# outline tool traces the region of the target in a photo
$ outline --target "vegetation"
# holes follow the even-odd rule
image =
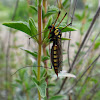
[[[52,0],[51,1],[43,0],[26,0],[28,1],[21,0],[11,1],[15,6],[12,5],[5,0],[2,0],[0,8],[2,11],[0,15],[0,19],[3,24],[0,30],[1,32],[5,28],[4,25],[12,29],[7,29],[6,35],[5,40],[0,33],[0,70],[1,70],[0,74],[1,78],[0,79],[1,83],[0,90],[0,96],[1,100],[5,99],[6,100],[98,100],[100,93],[100,87],[99,83],[100,81],[99,76],[100,58],[100,54],[99,50],[100,46],[100,32],[99,25],[100,4],[98,8],[97,7],[98,1],[95,2],[91,0],[91,7],[89,4],[88,0],[84,0],[80,1],[74,0],[72,3],[72,0],[60,0],[56,2]],[[51,44],[48,38],[49,33],[48,26],[52,25],[55,21],[59,10],[61,10],[61,14],[57,22],[56,27],[61,20],[66,12],[67,11],[68,16],[66,16],[60,25],[58,29],[63,29],[67,25],[72,22],[72,25],[65,28],[62,32],[63,57],[63,67],[64,71],[58,75],[58,79],[54,72],[51,68],[50,55],[49,47]],[[22,43],[25,41],[21,40],[21,44],[17,42],[22,39],[24,37],[24,33],[27,37],[25,47]],[[19,31],[23,31],[21,39],[17,35]],[[12,8],[14,8],[13,10],[12,12]]]

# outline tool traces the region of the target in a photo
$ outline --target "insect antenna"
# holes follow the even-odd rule
[[[29,67],[34,67],[32,66],[28,66],[20,68],[11,75],[12,76],[18,72],[19,70]],[[36,67],[44,67],[42,66],[33,66]]]
[[[58,13],[58,15],[54,23],[54,27],[58,19],[61,12],[60,10]]]
[[[30,39],[37,36],[38,35],[40,34],[36,34],[36,35],[30,37],[29,39]]]
[[[30,67],[44,67],[42,66],[27,66],[20,68],[11,75],[12,76],[22,69]],[[47,67],[44,68],[52,69],[52,66],[51,68]]]
[[[58,27],[63,20],[67,14],[67,12],[66,12],[62,19],[57,26]]]
[[[39,35],[39,33],[35,35],[30,37],[29,39],[30,39],[38,35]],[[40,33],[42,33],[47,32],[49,29],[46,30]]]

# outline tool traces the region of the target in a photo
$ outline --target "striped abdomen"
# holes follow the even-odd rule
[[[58,77],[58,71],[59,73],[62,69],[62,59],[61,46],[59,45],[53,44],[51,51],[51,61],[55,71],[55,72]]]

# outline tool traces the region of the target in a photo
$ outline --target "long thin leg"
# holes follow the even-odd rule
[[[62,30],[71,25],[73,23],[71,23],[69,24],[63,28],[60,30]]]

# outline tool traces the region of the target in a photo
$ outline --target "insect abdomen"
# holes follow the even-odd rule
[[[58,77],[59,67],[62,67],[60,66],[61,64],[59,52],[59,46],[57,45],[53,45],[51,51],[51,61],[54,68],[55,72],[57,75]]]

